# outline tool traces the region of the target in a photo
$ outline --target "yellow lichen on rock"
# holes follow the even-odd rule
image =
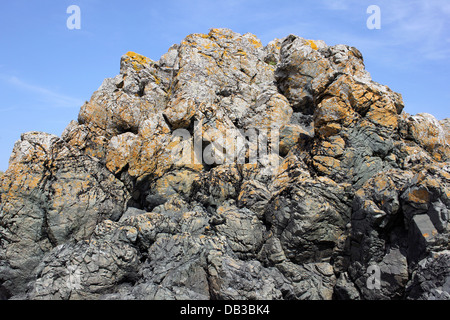
[[[315,40],[306,40],[306,41],[313,50],[318,50],[318,46],[317,45],[314,41]]]
[[[130,60],[135,71],[139,71],[145,67],[145,66],[150,64],[151,62],[152,64],[152,60],[144,56],[134,52],[130,51],[125,54],[129,59]]]

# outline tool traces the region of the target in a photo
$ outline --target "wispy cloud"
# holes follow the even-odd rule
[[[347,13],[348,21],[361,21],[361,19],[366,13],[365,8],[371,4],[378,5],[381,10],[381,23],[383,37],[368,37],[367,33],[355,31],[351,33],[352,38],[359,43],[363,43],[368,41],[373,41],[373,47],[386,46],[390,48],[396,48],[405,54],[404,58],[412,57],[428,60],[448,60],[450,56],[450,46],[448,40],[448,30],[450,30],[450,1],[446,0],[412,0],[408,1],[392,0],[377,0],[369,1],[365,4],[358,0],[337,1],[335,0],[319,0],[319,3],[322,8],[331,12],[336,11],[344,11]],[[334,30],[337,32],[342,32],[342,30]],[[379,31],[373,31],[374,34]]]
[[[397,1],[385,3],[386,21],[387,25],[392,31],[392,38],[405,45],[412,45],[425,59],[432,60],[437,60],[448,59],[450,56],[450,48],[448,44],[445,40],[448,35],[448,31],[450,27],[450,6],[447,0],[439,0],[419,1],[415,0],[401,6]]]
[[[69,96],[50,90],[50,89],[33,84],[28,83],[22,80],[15,76],[0,75],[0,79],[8,84],[13,86],[20,90],[24,91],[24,93],[33,95],[36,99],[45,103],[50,107],[65,108],[79,108],[84,102],[83,100]]]
[[[352,7],[355,1],[353,0],[344,1],[346,2],[339,0],[326,0],[321,4],[324,6],[328,9],[331,10],[347,10]]]

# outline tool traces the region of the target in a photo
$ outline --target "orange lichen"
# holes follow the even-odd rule
[[[385,178],[381,176],[377,176],[379,177],[376,177],[375,182],[376,187],[380,190],[381,190],[385,189],[388,185],[388,183],[385,179]]]
[[[313,159],[313,164],[317,170],[325,174],[330,175],[334,170],[338,170],[340,166],[340,161],[331,157],[325,156],[314,156]]]
[[[240,49],[238,49],[236,55],[245,56],[247,56],[247,54],[244,50]]]
[[[306,41],[310,46],[313,50],[318,50],[317,44],[312,40],[306,40]]]
[[[130,51],[126,53],[126,55],[131,61],[132,65],[135,70],[135,71],[139,71],[144,68],[144,64],[145,65],[151,64],[152,60],[144,56],[131,51]]]
[[[208,59],[212,59],[212,57],[211,56],[204,53],[200,51],[198,53],[207,58]]]
[[[408,200],[409,200],[416,203],[427,203],[429,200],[429,194],[427,190],[423,189],[416,189],[414,190],[408,194]]]
[[[264,46],[262,45],[260,40],[252,38],[249,39],[249,40],[251,43],[255,48],[260,48]]]

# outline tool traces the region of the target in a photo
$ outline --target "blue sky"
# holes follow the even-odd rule
[[[6,170],[13,145],[24,131],[42,131],[60,135],[70,121],[77,118],[79,108],[101,84],[104,78],[118,75],[120,56],[128,51],[135,51],[157,61],[173,43],[178,43],[190,33],[207,33],[212,27],[224,27],[243,34],[247,32],[255,34],[265,44],[276,37],[281,38],[293,33],[308,39],[320,39],[331,45],[342,43],[357,47],[364,56],[366,68],[375,80],[402,94],[406,105],[405,111],[412,114],[428,112],[440,119],[450,117],[450,0],[313,0],[295,1],[239,0],[225,1],[203,0],[128,1],[72,0],[15,0],[2,2],[0,13],[0,170]],[[68,30],[66,22],[70,15],[66,11],[70,5],[78,5],[81,10],[81,30]],[[381,30],[367,29],[366,22],[370,15],[366,11],[369,5],[378,5],[381,10]]]

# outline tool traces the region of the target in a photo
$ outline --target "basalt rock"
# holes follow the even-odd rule
[[[438,120],[428,114],[410,115],[404,112],[401,95],[371,80],[358,49],[344,45],[328,46],[322,41],[307,40],[293,35],[273,40],[266,47],[252,34],[241,35],[226,29],[213,29],[207,34],[191,34],[156,61],[130,51],[121,57],[119,76],[105,80],[59,137],[39,132],[25,133],[14,147],[8,169],[0,179],[0,297],[15,299],[449,299],[450,120]]]

